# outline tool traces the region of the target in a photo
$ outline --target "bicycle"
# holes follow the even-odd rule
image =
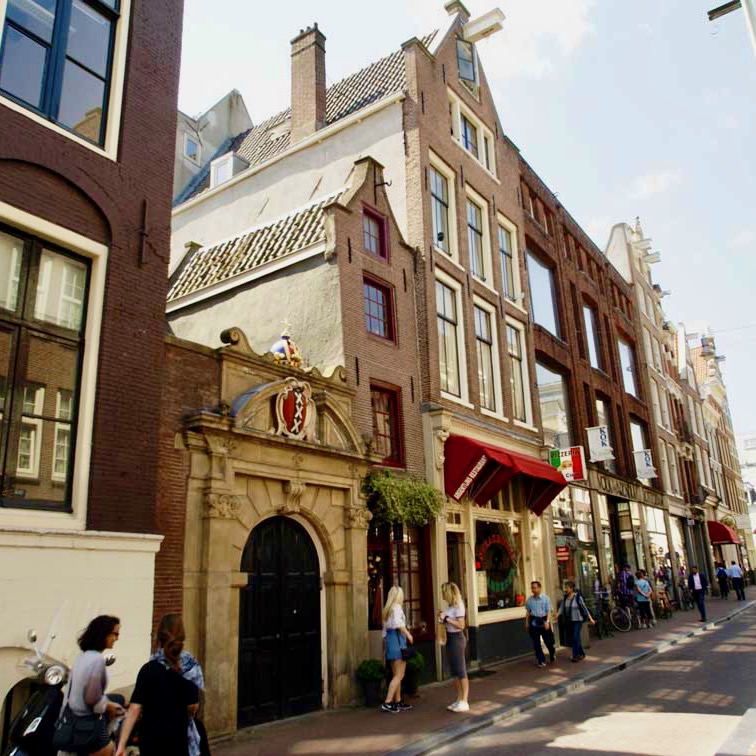
[[[632,629],[640,629],[640,618],[637,609],[633,603],[629,603],[625,606],[622,606],[620,601],[616,600],[615,605],[611,611],[610,616],[611,624],[620,632],[628,632]]]
[[[667,619],[671,619],[673,615],[673,608],[666,590],[661,589],[657,591],[654,610],[657,618]]]
[[[686,611],[695,609],[695,603],[692,595],[688,587],[684,582],[680,582],[678,585],[680,599],[679,602],[680,608]]]
[[[609,601],[608,593],[602,591],[596,593],[596,610],[595,614],[596,624],[596,634],[599,639],[606,637],[613,636],[611,628],[612,624],[611,617],[611,605]]]

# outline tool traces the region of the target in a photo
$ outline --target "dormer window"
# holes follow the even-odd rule
[[[228,181],[233,175],[233,154],[229,153],[212,161],[211,166],[211,175],[210,188],[214,188]]]
[[[197,165],[201,162],[201,147],[198,141],[188,134],[184,134],[184,156]]]
[[[474,47],[472,43],[459,39],[457,41],[457,54],[459,78],[461,83],[466,86],[471,93],[476,97],[478,96],[478,85],[477,70]]]

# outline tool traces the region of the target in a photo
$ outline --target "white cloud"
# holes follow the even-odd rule
[[[756,243],[756,231],[749,229],[743,229],[733,239],[732,243],[736,246],[749,246]]]
[[[591,18],[598,0],[502,0],[498,4],[505,15],[502,31],[479,43],[480,52],[489,80],[503,80],[521,77],[541,78],[556,71],[563,59],[573,53],[585,43],[595,31]],[[429,28],[440,25],[439,0],[423,0],[408,5],[408,13]],[[488,5],[466,2],[473,17],[489,10]]]
[[[664,193],[680,181],[681,176],[677,171],[667,170],[664,170],[653,173],[645,174],[635,179],[630,190],[630,199],[642,199],[654,195]]]

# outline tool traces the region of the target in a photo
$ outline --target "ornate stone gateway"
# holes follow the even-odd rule
[[[291,518],[278,516],[264,521],[253,530],[242,557],[241,571],[248,575],[248,583],[241,591],[239,647],[238,725],[243,727],[278,718],[305,713],[320,708],[322,700],[321,657],[320,568],[315,545],[303,526]]]
[[[351,419],[352,395],[340,367],[327,376],[272,356],[254,354],[242,332],[234,328],[221,335],[227,347],[192,356],[197,347],[171,341],[172,361],[181,366],[180,378],[190,367],[211,376],[212,401],[203,397],[201,410],[185,418],[181,436],[175,443],[187,471],[183,596],[188,648],[197,653],[205,671],[207,687],[205,722],[211,735],[228,734],[243,726],[326,707],[350,704],[358,698],[354,667],[368,655],[367,564],[367,530],[371,515],[360,492],[361,481],[373,461]]]

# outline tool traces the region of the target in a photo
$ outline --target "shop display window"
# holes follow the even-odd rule
[[[514,520],[500,521],[489,521],[478,519],[475,523],[475,560],[476,588],[478,611],[482,612],[524,606],[525,590],[522,547],[523,541],[520,523]]]

